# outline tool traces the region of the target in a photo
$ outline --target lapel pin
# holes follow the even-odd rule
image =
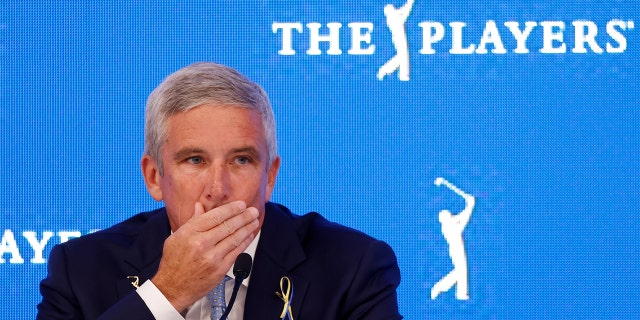
[[[280,292],[276,292],[276,294],[284,303],[282,312],[279,318],[283,320],[288,317],[289,320],[294,320],[292,313],[291,303],[293,296],[293,284],[289,277],[283,276],[280,280]]]
[[[138,287],[139,289],[139,277],[137,276],[127,276],[127,279],[130,279],[131,281],[132,286],[137,289]]]

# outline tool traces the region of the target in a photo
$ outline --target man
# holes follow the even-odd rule
[[[357,231],[329,222],[316,213],[300,216],[292,214],[286,207],[269,202],[280,164],[276,146],[274,115],[266,95],[260,87],[232,69],[212,63],[196,63],[180,70],[166,78],[149,96],[145,120],[145,150],[141,163],[143,176],[150,195],[156,200],[164,202],[165,208],[139,214],[108,229],[55,246],[50,254],[48,276],[41,283],[42,302],[38,306],[38,319],[207,319],[218,311],[209,296],[214,289],[224,287],[227,303],[234,281],[223,281],[225,275],[234,277],[230,269],[239,253],[246,252],[254,257],[252,273],[241,288],[229,319],[399,319],[396,292],[400,279],[396,258],[390,247]]]

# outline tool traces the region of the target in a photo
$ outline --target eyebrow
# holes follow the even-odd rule
[[[174,154],[173,159],[177,161],[181,160],[191,155],[198,154],[204,154],[206,153],[203,149],[195,147],[184,147]],[[237,154],[246,153],[259,161],[261,160],[260,154],[256,148],[252,146],[248,146],[246,147],[236,148],[231,150],[228,154]]]
[[[174,160],[181,160],[189,155],[198,154],[202,154],[206,152],[202,149],[195,147],[185,147],[176,152],[173,157]]]
[[[248,147],[244,147],[233,149],[231,150],[230,154],[248,153],[249,155],[259,161],[261,160],[261,158],[260,154],[256,148],[252,146],[246,146]]]

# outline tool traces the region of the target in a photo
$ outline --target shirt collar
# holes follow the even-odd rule
[[[254,259],[259,239],[260,239],[261,232],[260,230],[247,248],[246,248],[244,252],[250,255],[252,259],[252,265]],[[235,279],[234,275],[233,274],[233,266],[227,271],[227,276],[231,277],[231,278]],[[251,273],[247,278],[243,280],[243,285],[248,287],[249,279],[250,281]]]

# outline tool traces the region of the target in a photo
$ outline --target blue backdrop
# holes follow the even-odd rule
[[[401,8],[405,1],[8,1],[0,3],[0,310],[0,319],[33,319],[39,299],[38,283],[46,274],[46,259],[53,244],[111,225],[134,214],[160,206],[147,195],[138,165],[143,147],[143,114],[147,95],[168,74],[195,61],[213,61],[232,66],[262,85],[270,96],[275,111],[282,165],[273,200],[288,206],[295,212],[317,211],[335,221],[362,230],[391,244],[398,257],[403,279],[398,291],[401,313],[408,319],[446,318],[467,319],[566,318],[631,319],[640,317],[638,192],[640,169],[640,90],[640,1],[468,1],[416,0],[405,22],[388,20],[384,8],[388,3]],[[476,198],[477,204],[464,233],[468,268],[469,300],[456,300],[453,289],[431,300],[431,287],[453,268],[446,241],[441,233],[438,212],[444,209],[457,213],[464,208],[464,201],[449,189],[433,185],[435,177],[443,177]],[[396,70],[379,81],[377,73],[395,54],[409,71]]]

